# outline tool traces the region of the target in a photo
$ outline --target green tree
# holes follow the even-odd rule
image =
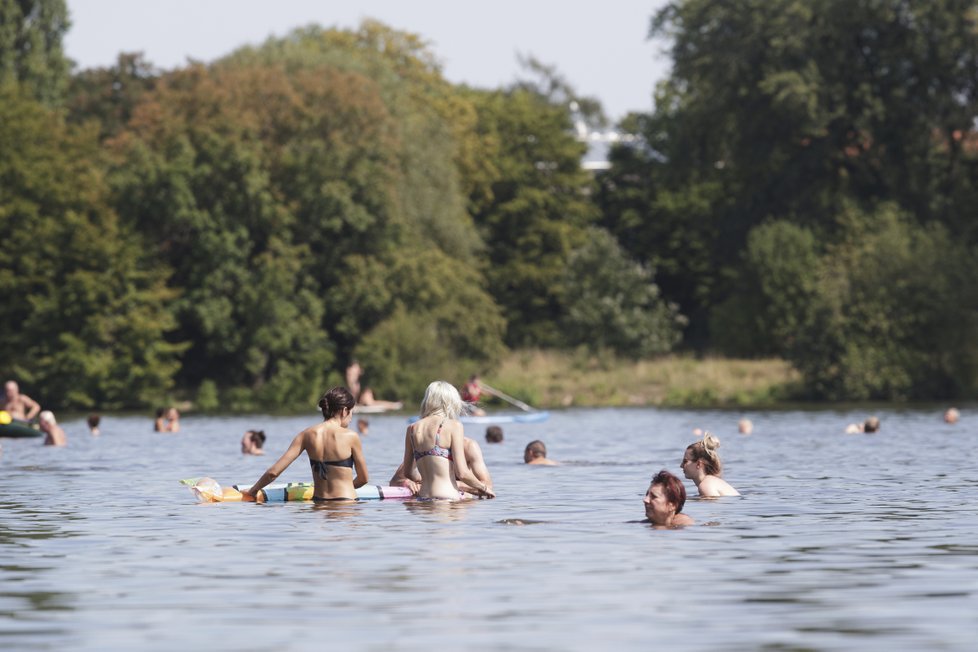
[[[172,386],[180,345],[166,342],[165,335],[175,324],[167,308],[174,295],[165,287],[165,274],[147,260],[135,235],[122,227],[108,203],[108,188],[103,177],[95,132],[70,129],[61,118],[7,86],[0,89],[0,236],[6,252],[0,264],[0,322],[8,325],[0,334],[0,359],[5,373],[37,388],[40,400],[53,407],[131,407],[157,403]]]
[[[477,128],[483,141],[491,145],[485,156],[491,157],[489,192],[480,200],[471,202],[476,223],[488,248],[489,267],[486,272],[490,291],[502,308],[507,322],[507,343],[511,345],[560,345],[562,340],[553,327],[565,314],[565,271],[572,252],[585,242],[588,227],[597,216],[589,196],[592,181],[580,164],[585,146],[574,138],[568,107],[551,105],[537,93],[518,89],[513,91],[471,92],[479,117]]]
[[[70,25],[65,0],[0,0],[0,83],[22,83],[31,96],[49,106],[59,106],[63,100],[69,77],[70,63],[63,51],[62,40]]]
[[[66,102],[69,119],[77,123],[92,120],[100,122],[102,138],[116,136],[129,121],[136,106],[145,93],[153,89],[160,72],[139,53],[119,53],[115,67],[88,69],[77,72],[71,77]]]
[[[571,255],[566,271],[567,313],[560,324],[570,346],[584,346],[595,350],[610,349],[620,355],[640,358],[668,352],[678,343],[685,320],[674,306],[662,301],[651,270],[629,259],[614,237],[600,229],[592,228],[586,243]]]

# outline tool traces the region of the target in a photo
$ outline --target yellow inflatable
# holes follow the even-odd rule
[[[4,410],[0,410],[0,424],[6,425],[12,423],[12,418],[8,412]]]

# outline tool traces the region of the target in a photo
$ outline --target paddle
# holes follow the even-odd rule
[[[504,400],[525,411],[534,411],[534,408],[525,403],[487,385],[480,381],[479,386],[489,393]]]

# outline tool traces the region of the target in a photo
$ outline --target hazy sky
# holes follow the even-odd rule
[[[597,97],[613,121],[629,111],[651,111],[653,85],[669,72],[669,59],[663,52],[663,45],[646,39],[651,16],[666,0],[609,0],[605,2],[573,2],[566,0],[496,0],[473,2],[461,0],[67,0],[72,24],[65,38],[66,53],[82,68],[114,65],[118,52],[141,52],[157,67],[168,68],[184,65],[188,58],[208,62],[244,44],[259,44],[269,36],[282,36],[293,28],[315,23],[325,27],[355,28],[363,18],[375,18],[395,29],[416,33],[429,42],[431,50],[441,62],[448,81],[491,89],[515,81],[520,70],[516,55],[531,55],[546,64],[555,66],[580,95]]]

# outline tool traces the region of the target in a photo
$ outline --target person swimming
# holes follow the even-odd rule
[[[558,465],[558,462],[547,458],[547,450],[543,441],[535,440],[525,446],[524,457],[524,463],[531,465]]]
[[[653,477],[643,500],[647,520],[657,527],[667,528],[680,527],[694,524],[694,520],[681,512],[686,500],[686,492],[682,482],[675,476],[666,470],[662,470]]]
[[[260,490],[279,477],[304,450],[308,454],[314,484],[313,500],[317,502],[336,500],[357,500],[356,489],[365,485],[369,479],[368,471],[363,455],[360,439],[357,433],[349,429],[356,402],[351,392],[344,387],[334,387],[326,392],[318,402],[325,421],[301,431],[293,440],[286,452],[269,468],[253,486],[241,494],[254,499]]]
[[[427,387],[420,409],[420,419],[406,429],[402,470],[405,477],[410,479],[416,466],[421,482],[418,492],[418,497],[458,500],[460,495],[457,479],[474,490],[478,496],[491,498],[496,497],[488,483],[481,481],[470,469],[466,459],[463,427],[458,418],[464,410],[464,405],[456,387],[444,381],[434,381]]]
[[[681,464],[685,477],[693,481],[696,485],[700,496],[709,497],[732,496],[740,496],[739,492],[722,479],[722,465],[717,450],[720,444],[720,440],[707,431],[703,433],[703,440],[692,444],[687,447]]]

